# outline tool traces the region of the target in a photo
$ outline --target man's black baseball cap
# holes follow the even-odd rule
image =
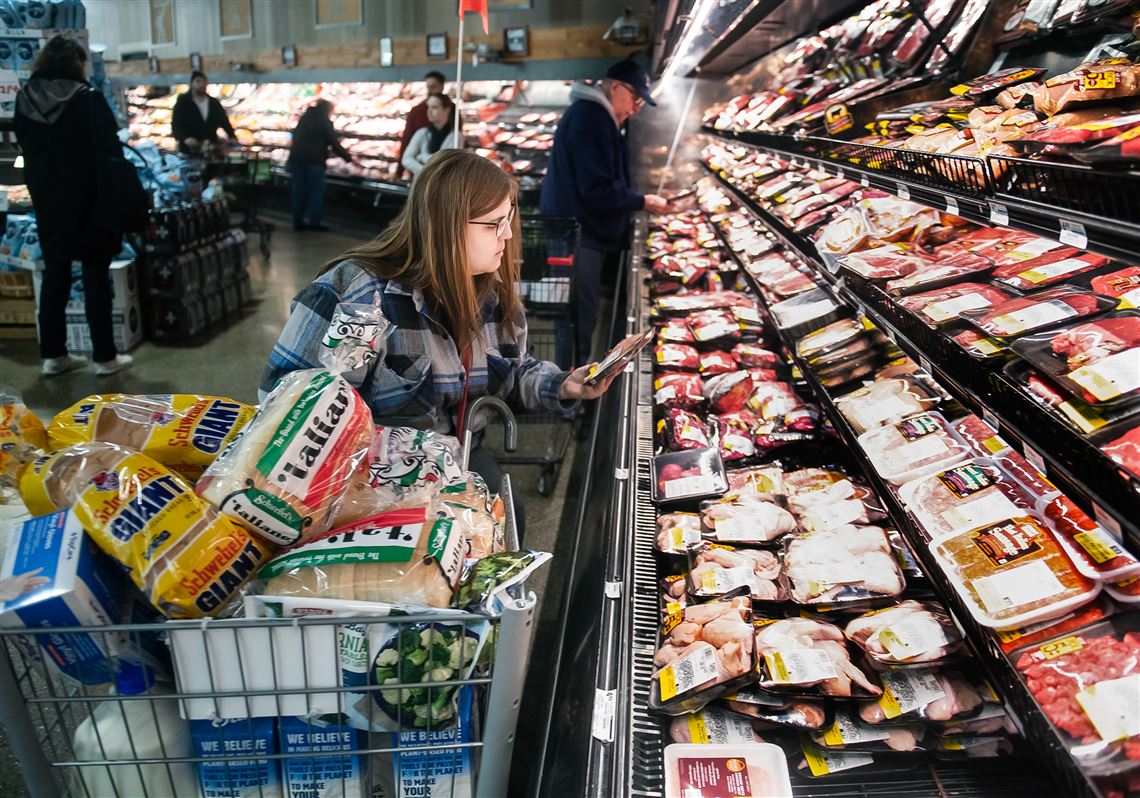
[[[633,60],[627,59],[616,63],[609,68],[606,73],[606,78],[623,82],[631,87],[648,105],[653,106],[657,105],[651,95],[649,78],[645,71]]]

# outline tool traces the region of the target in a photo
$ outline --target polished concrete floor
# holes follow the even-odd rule
[[[251,275],[256,302],[241,317],[196,347],[161,346],[145,341],[131,352],[136,362],[131,370],[108,377],[96,377],[91,368],[51,378],[41,377],[39,356],[35,341],[0,341],[0,387],[14,387],[45,423],[54,414],[90,394],[117,392],[139,394],[164,393],[196,393],[226,396],[249,403],[257,402],[257,386],[268,354],[288,316],[291,298],[318,273],[325,262],[350,246],[376,233],[362,226],[343,232],[295,233],[284,219],[274,219],[278,224],[272,238],[270,258],[262,259],[256,248],[257,236],[251,234]],[[540,496],[536,490],[542,469],[534,466],[506,465],[505,469],[512,475],[515,489],[525,502],[528,519],[525,546],[551,552],[561,519],[574,444],[570,439],[566,463],[549,498]],[[519,445],[522,452],[542,457],[554,440],[563,441],[569,430],[543,424],[521,424]],[[4,739],[0,739],[0,795],[17,797],[23,793],[23,783]],[[529,584],[541,598],[556,562],[545,566]],[[493,451],[500,436],[489,433],[486,446]],[[559,594],[552,584],[551,596]],[[0,518],[6,511],[0,503]]]

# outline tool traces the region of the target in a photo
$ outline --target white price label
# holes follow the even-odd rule
[[[958,202],[956,198],[951,196],[946,196],[946,212],[953,215],[960,215],[960,210]]]
[[[836,168],[836,176],[840,179],[845,179],[844,169],[840,168]]]
[[[1112,742],[1140,735],[1140,674],[1132,674],[1125,677],[1099,682],[1077,693],[1075,697],[1104,742]]]
[[[1063,592],[1065,588],[1046,562],[1038,561],[1016,567],[1007,572],[979,578],[973,581],[973,586],[983,607],[988,613],[995,614],[1042,601]]]
[[[860,184],[865,187],[869,187],[869,178],[865,175],[861,175]]]
[[[908,669],[904,670],[889,670],[879,674],[883,685],[883,695],[878,702],[888,720],[927,706],[935,701],[945,697],[945,693],[933,670],[923,669]]]
[[[1005,226],[1009,224],[1009,220],[1008,209],[1004,205],[997,203],[990,203],[990,221],[994,224]]]
[[[911,196],[909,191],[909,187],[905,184],[900,182],[896,184],[897,186],[897,196],[904,200],[909,200]]]
[[[714,477],[706,475],[700,475],[669,480],[664,483],[664,494],[666,499],[671,499],[689,495],[695,495],[714,492],[718,486]]]
[[[1088,242],[1087,233],[1083,224],[1079,222],[1062,219],[1060,221],[1060,233],[1059,238],[1060,242],[1080,249],[1087,249]]]
[[[613,723],[615,715],[617,690],[604,690],[596,687],[593,718],[592,723],[592,736],[603,742],[613,742]]]
[[[1117,542],[1123,542],[1122,528],[1116,518],[1098,504],[1093,503],[1094,516],[1099,524],[1105,529],[1112,533]]]
[[[779,684],[809,684],[829,679],[837,678],[838,674],[834,663],[825,651],[814,649],[787,649],[765,653],[764,657],[771,683]]]
[[[1048,476],[1047,466],[1044,457],[1036,450],[1032,446],[1024,445],[1024,457],[1044,476]]]

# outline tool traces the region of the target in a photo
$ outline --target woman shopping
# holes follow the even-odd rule
[[[45,264],[38,313],[42,374],[50,376],[81,368],[88,362],[68,352],[65,313],[71,290],[73,261],[81,262],[87,324],[90,331],[96,375],[108,375],[130,367],[132,357],[117,353],[113,333],[110,263],[122,246],[122,234],[98,225],[95,218],[98,191],[97,160],[101,154],[120,158],[122,150],[114,117],[105,99],[85,82],[86,51],[80,43],[64,36],[54,36],[41,50],[28,83],[18,92],[13,125],[24,160],[24,176],[32,201]]]
[[[402,164],[413,176],[419,173],[431,157],[441,150],[458,148],[455,132],[454,117],[454,104],[446,94],[432,94],[427,101],[427,115],[429,124],[415,133],[403,155]]]
[[[608,388],[612,378],[587,386],[588,366],[566,373],[553,363],[535,360],[527,351],[527,320],[515,290],[519,269],[515,182],[491,162],[471,152],[449,149],[432,157],[413,181],[408,200],[396,219],[375,239],[351,249],[325,266],[319,277],[294,298],[291,315],[271,353],[260,387],[264,395],[288,372],[317,366],[321,343],[338,303],[378,303],[392,327],[384,357],[357,387],[378,422],[461,435],[467,423],[466,407],[478,397],[489,393],[522,410],[572,411],[577,401],[597,398]],[[498,491],[502,471],[480,446],[469,457],[471,469],[481,473],[491,489]],[[482,421],[470,418],[473,430]]]

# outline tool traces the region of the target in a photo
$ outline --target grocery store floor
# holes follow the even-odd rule
[[[96,377],[91,368],[48,379],[40,377],[40,361],[35,341],[0,341],[0,385],[17,389],[29,407],[45,420],[84,396],[97,393],[196,393],[220,395],[251,403],[257,402],[257,385],[268,354],[287,316],[291,298],[315,276],[325,262],[351,245],[378,232],[360,224],[326,233],[295,233],[284,217],[269,217],[277,224],[268,260],[263,260],[257,250],[255,235],[251,235],[251,274],[255,303],[245,314],[197,347],[160,346],[145,341],[131,352],[136,362],[131,370],[108,377]],[[527,505],[526,547],[552,552],[561,522],[568,477],[575,447],[571,437],[566,462],[549,497],[540,496],[537,487],[542,469],[532,466],[507,466],[516,492]],[[23,780],[2,735],[0,735],[0,796],[23,796]],[[552,439],[550,425],[520,425],[520,450],[541,455]],[[557,570],[547,564],[529,584],[539,596],[559,596],[559,587],[547,582]],[[489,433],[486,445],[490,451],[501,445],[501,435]],[[568,435],[568,430],[557,430],[557,436]]]

